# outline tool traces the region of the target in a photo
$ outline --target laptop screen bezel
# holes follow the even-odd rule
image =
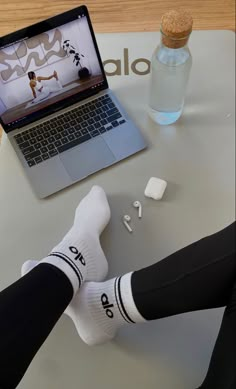
[[[0,116],[0,123],[6,133],[8,133],[16,129],[18,129],[35,122],[67,107],[79,102],[100,92],[108,88],[108,84],[105,72],[100,54],[92,25],[87,7],[84,5],[76,8],[30,26],[0,38],[0,47],[7,46],[15,42],[38,35],[60,26],[78,19],[78,16],[84,14],[87,18],[88,23],[94,45],[104,81],[100,85],[93,89],[89,89],[78,93],[33,113],[16,123],[5,124]]]

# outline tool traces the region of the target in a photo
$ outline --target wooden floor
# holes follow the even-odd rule
[[[89,9],[95,32],[116,32],[139,31],[159,31],[161,15],[169,9],[179,7],[187,7],[192,13],[194,20],[194,29],[226,29],[235,30],[235,0],[166,0],[121,0],[117,1],[113,0],[88,0],[80,4],[86,4]],[[39,0],[35,1],[29,0],[15,0],[5,1],[1,0],[0,35],[1,36],[26,26],[80,5],[77,0]],[[0,139],[1,137],[1,127],[0,129]]]

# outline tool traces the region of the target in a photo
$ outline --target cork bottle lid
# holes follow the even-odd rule
[[[177,39],[185,38],[186,37],[191,33],[193,24],[193,20],[191,14],[186,10],[180,9],[178,10],[171,10],[166,13],[162,16],[162,20],[161,25],[162,31],[166,36],[171,37]]]
[[[191,14],[187,10],[181,9],[176,10],[171,10],[166,13],[162,16],[161,27],[161,31],[165,37],[164,38],[164,42],[168,47],[175,48],[179,48],[183,46],[187,43],[189,35],[191,34],[193,25],[193,20]]]

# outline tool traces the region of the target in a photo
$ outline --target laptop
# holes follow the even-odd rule
[[[140,131],[135,125],[109,87],[87,8],[82,6],[21,30],[0,38],[0,122],[10,141],[28,177],[34,191],[39,198],[44,198],[100,170],[108,167],[146,148],[146,143]]]

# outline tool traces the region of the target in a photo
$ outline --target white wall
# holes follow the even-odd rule
[[[85,17],[77,21],[79,23],[71,23],[71,41],[72,45],[76,47],[78,51],[82,53],[85,57],[85,59],[82,59],[82,65],[88,67],[91,73],[94,75],[100,74],[101,72],[100,66],[97,57],[92,38],[90,34],[88,23]],[[64,36],[66,35],[66,31],[64,31]]]
[[[2,100],[1,99],[0,97],[0,116],[2,114],[6,111],[6,107]]]
[[[102,74],[97,58],[96,53],[90,33],[87,21],[85,17],[60,27],[59,28],[62,33],[64,40],[69,39],[71,44],[81,53],[86,57],[82,61],[82,65],[88,67],[92,75]],[[7,109],[12,108],[33,98],[32,92],[29,86],[29,81],[27,73],[26,75],[4,84],[0,76],[0,97],[7,108]],[[52,57],[48,60],[52,64],[38,68],[32,62],[29,71],[35,71],[37,76],[50,76],[56,70],[60,78],[62,85],[78,80],[78,73],[79,67],[76,67],[72,56],[66,57],[58,61],[58,57]],[[51,84],[56,83],[54,79],[45,82]],[[39,47],[38,51],[41,58],[41,48]],[[54,49],[58,52],[58,46]],[[52,63],[54,58],[56,62]]]

